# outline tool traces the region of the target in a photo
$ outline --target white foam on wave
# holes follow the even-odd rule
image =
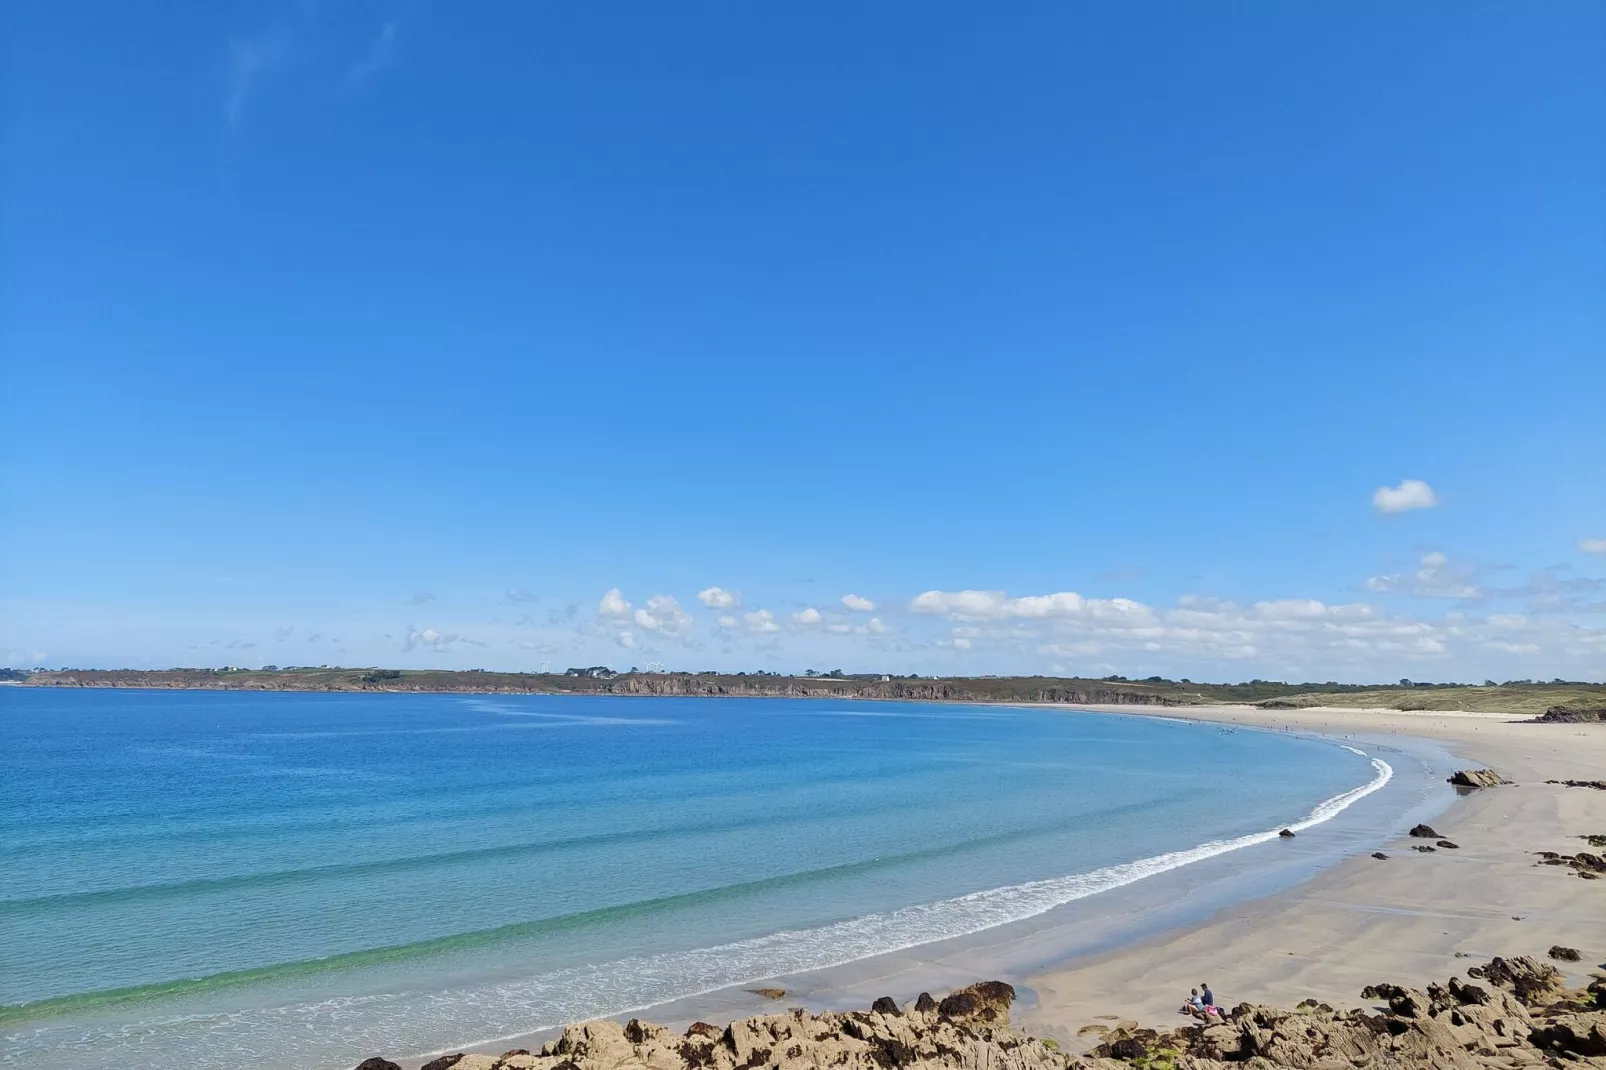
[[[481,1039],[461,1042],[450,1049],[493,1044],[570,1022],[639,1012],[654,1006],[780,976],[819,970],[1026,920],[1064,905],[1168,871],[1278,838],[1280,827],[1081,873],[995,888],[810,929],[787,931],[706,948],[631,957],[477,987],[385,993],[205,1014],[183,1014],[91,1026],[46,1025],[9,1031],[0,1047],[0,1066],[106,1068],[144,1065],[158,1052],[161,1064],[223,1070],[245,1065],[330,1066],[331,1053],[420,1050],[434,1046],[444,1030]],[[1394,774],[1390,764],[1372,757],[1374,776],[1368,783],[1325,800],[1289,829],[1303,830],[1327,821],[1388,783]]]

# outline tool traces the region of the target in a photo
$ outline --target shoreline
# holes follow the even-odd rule
[[[1582,948],[1584,963],[1562,968],[1573,985],[1606,953],[1606,884],[1536,863],[1533,850],[1588,851],[1578,836],[1606,833],[1606,792],[1543,783],[1548,780],[1594,779],[1606,765],[1606,732],[1596,725],[1524,723],[1520,714],[1329,708],[1270,710],[1249,706],[1098,705],[1013,701],[959,704],[1023,707],[1042,712],[1157,718],[1198,729],[1286,732],[1389,762],[1395,775],[1318,819],[1323,808],[1366,785],[1335,795],[1310,812],[1266,815],[1289,822],[1298,838],[1254,832],[1247,843],[1064,900],[1028,917],[799,974],[753,978],[695,995],[638,1006],[610,1017],[621,1023],[636,1014],[671,1023],[736,1021],[801,1006],[818,1011],[857,1010],[885,996],[905,1004],[921,991],[941,993],[993,978],[1014,984],[1020,994],[1014,1018],[1023,1033],[1053,1040],[1065,1051],[1088,1050],[1099,1039],[1087,1029],[1120,1018],[1163,1030],[1178,1026],[1179,994],[1207,979],[1227,1006],[1243,1001],[1286,1007],[1311,997],[1337,1006],[1354,1006],[1362,987],[1381,981],[1424,986],[1492,956],[1533,953],[1552,943]],[[403,1057],[410,1069],[452,1050],[498,1054],[513,1046],[535,1049],[562,1027],[481,1033],[480,1041]],[[1444,780],[1452,768],[1490,766],[1518,784],[1457,794]],[[1402,831],[1416,820],[1427,821],[1460,846],[1418,855]],[[1212,750],[1200,739],[1153,769],[1188,768]],[[1366,856],[1379,846],[1390,856],[1383,862]],[[785,988],[782,998],[765,997],[767,987]],[[517,1029],[519,1015],[496,1016]]]
[[[1563,970],[1570,983],[1581,984],[1606,950],[1606,886],[1536,862],[1531,851],[1576,852],[1582,835],[1606,833],[1606,792],[1546,784],[1545,780],[1588,779],[1606,767],[1606,733],[1594,726],[1528,724],[1502,713],[1325,708],[1279,710],[1226,706],[1190,709],[1188,718],[1210,723],[1315,732],[1328,736],[1404,737],[1444,745],[1469,765],[1493,768],[1516,783],[1496,788],[1463,791],[1432,825],[1459,848],[1418,854],[1408,848],[1425,842],[1400,835],[1382,849],[1388,860],[1353,855],[1291,888],[1224,907],[1199,924],[1154,935],[1133,944],[1063,962],[1028,978],[1038,1001],[1019,1017],[1023,1030],[1083,1049],[1090,1044],[1082,1029],[1109,1014],[1165,1029],[1178,1023],[1176,1008],[1191,987],[1208,980],[1228,1005],[1243,1000],[1288,1006],[1308,997],[1336,1005],[1354,1004],[1362,987],[1383,980],[1420,986],[1462,970],[1466,960],[1561,944],[1584,948],[1587,961]],[[1095,712],[1175,717],[1175,711],[1101,708]]]
[[[1036,918],[788,979],[786,999],[769,1002],[751,991],[726,989],[635,1011],[681,1027],[698,1020],[728,1021],[802,1005],[814,1011],[853,1009],[887,993],[900,1001],[923,989],[938,992],[997,975],[1014,981],[1022,996],[1013,1018],[1023,1034],[1054,1040],[1066,1050],[1087,1051],[1099,1041],[1087,1028],[1118,1019],[1164,1030],[1186,1022],[1175,1010],[1188,989],[1207,979],[1228,1006],[1240,1001],[1289,1006],[1309,997],[1338,1006],[1356,1005],[1362,987],[1382,980],[1421,987],[1462,971],[1470,962],[1565,943],[1585,950],[1585,962],[1560,965],[1569,984],[1582,985],[1606,951],[1606,882],[1578,880],[1569,870],[1537,866],[1531,850],[1576,851],[1587,833],[1606,833],[1606,793],[1545,784],[1545,780],[1592,779],[1606,766],[1606,732],[1589,725],[1523,723],[1524,714],[1322,707],[1273,711],[1251,706],[1192,707],[1005,702],[1000,705],[1155,718],[1320,736],[1334,743],[1426,745],[1454,758],[1455,767],[1491,767],[1516,783],[1492,789],[1456,790],[1447,805],[1430,810],[1432,827],[1459,847],[1418,854],[1403,830],[1419,807],[1401,806],[1390,818],[1400,831],[1385,837],[1383,862],[1356,848],[1270,891],[1236,887],[1203,913],[1171,910],[1162,902],[1167,878],[1193,868],[1205,886],[1213,859],[1121,887],[1100,907],[1112,935],[1097,949],[1045,954],[1036,968],[1013,972],[1006,965],[1010,952],[1063,935]],[[512,1044],[533,1048],[559,1031],[549,1028],[455,1050],[492,1053]],[[1130,940],[1118,933],[1128,902],[1151,927]],[[1204,892],[1184,886],[1180,902]],[[412,1056],[410,1066],[438,1053]]]
[[[946,992],[988,977],[1010,981],[1021,991],[1016,1020],[1070,1048],[1075,1042],[1038,1015],[1044,1004],[1035,990],[1042,976],[1102,957],[1108,949],[1139,945],[1203,922],[1219,910],[1231,911],[1275,894],[1297,890],[1354,851],[1369,850],[1418,817],[1433,818],[1454,801],[1452,789],[1442,783],[1452,767],[1452,756],[1430,740],[1429,748],[1393,748],[1388,756],[1401,774],[1391,793],[1348,815],[1346,806],[1312,826],[1308,817],[1288,818],[1294,829],[1311,829],[1301,841],[1277,841],[1275,830],[1244,849],[1228,850],[1051,908],[1044,913],[953,938],[935,940],[802,974],[777,975],[608,1016],[620,1022],[639,1014],[682,1028],[697,1020],[723,1022],[801,1005],[813,1011],[857,1009],[882,996],[912,1000],[919,991]],[[1076,706],[1058,712],[1147,716],[1204,726],[1231,719],[1218,716],[1194,719],[1175,707]],[[535,1048],[560,1030],[551,1028],[510,1033],[453,1049],[492,1054],[511,1046]],[[1357,804],[1390,780],[1385,774],[1382,784],[1361,784],[1322,805],[1351,794]],[[1340,747],[1357,740],[1305,728],[1298,733]],[[780,1004],[754,997],[759,986],[772,986],[788,993]],[[1061,704],[1008,702],[993,704],[1055,710]],[[432,1051],[409,1056],[408,1066],[443,1053]],[[1424,781],[1424,751],[1432,751],[1433,770]],[[1239,724],[1250,730],[1276,730],[1284,725]],[[1425,802],[1416,792],[1441,787]],[[1212,715],[1241,709],[1212,707]],[[1333,836],[1323,836],[1330,820]],[[1100,1004],[1089,1011],[1109,1011]]]

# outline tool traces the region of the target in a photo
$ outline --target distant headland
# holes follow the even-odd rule
[[[1291,709],[1319,706],[1539,714],[1556,707],[1592,709],[1606,707],[1606,683],[1514,681],[1478,685],[1402,682],[1391,684],[1292,683],[1257,679],[1239,683],[1197,683],[1190,680],[1024,676],[943,677],[810,671],[797,676],[766,672],[617,671],[601,665],[546,673],[324,666],[266,667],[231,668],[0,670],[0,680],[32,687],[66,687],[348,692],[553,694],[637,696],[781,697],[993,703],[1038,703],[1165,706],[1244,705]]]

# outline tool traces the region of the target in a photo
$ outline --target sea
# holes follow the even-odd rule
[[[1431,795],[1421,758],[1368,742],[1056,708],[824,700],[227,692],[0,687],[0,1067],[136,1070],[154,1067],[347,1069],[369,1055],[419,1055],[538,1034],[568,1021],[633,1013],[804,976],[818,993],[832,971],[1034,925],[1115,909],[1142,886],[1231,857],[1239,878],[1370,806],[1368,822],[1349,828],[1343,852],[1381,838]]]

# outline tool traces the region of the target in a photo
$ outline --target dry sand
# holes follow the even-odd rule
[[[1290,890],[1230,907],[1203,924],[1045,972],[1031,980],[1039,1005],[1019,1016],[1026,1031],[1084,1048],[1091,1038],[1076,1039],[1079,1028],[1118,1016],[1165,1028],[1182,1021],[1176,1010],[1191,987],[1207,980],[1225,1006],[1246,1000],[1290,1006],[1309,996],[1339,1006],[1359,1006],[1362,987],[1382,980],[1415,986],[1442,979],[1492,955],[1539,954],[1555,943],[1579,948],[1586,957],[1578,964],[1557,963],[1576,984],[1606,958],[1606,880],[1583,880],[1566,867],[1535,866],[1534,850],[1593,851],[1579,836],[1606,833],[1606,791],[1544,784],[1545,780],[1606,778],[1606,726],[1514,723],[1509,715],[1322,708],[1274,712],[1245,707],[1162,709],[1116,707],[1107,712],[1154,715],[1323,732],[1410,735],[1440,741],[1470,765],[1491,767],[1517,784],[1470,792],[1431,824],[1461,848],[1418,855],[1407,837],[1383,848],[1389,859],[1351,858]]]

